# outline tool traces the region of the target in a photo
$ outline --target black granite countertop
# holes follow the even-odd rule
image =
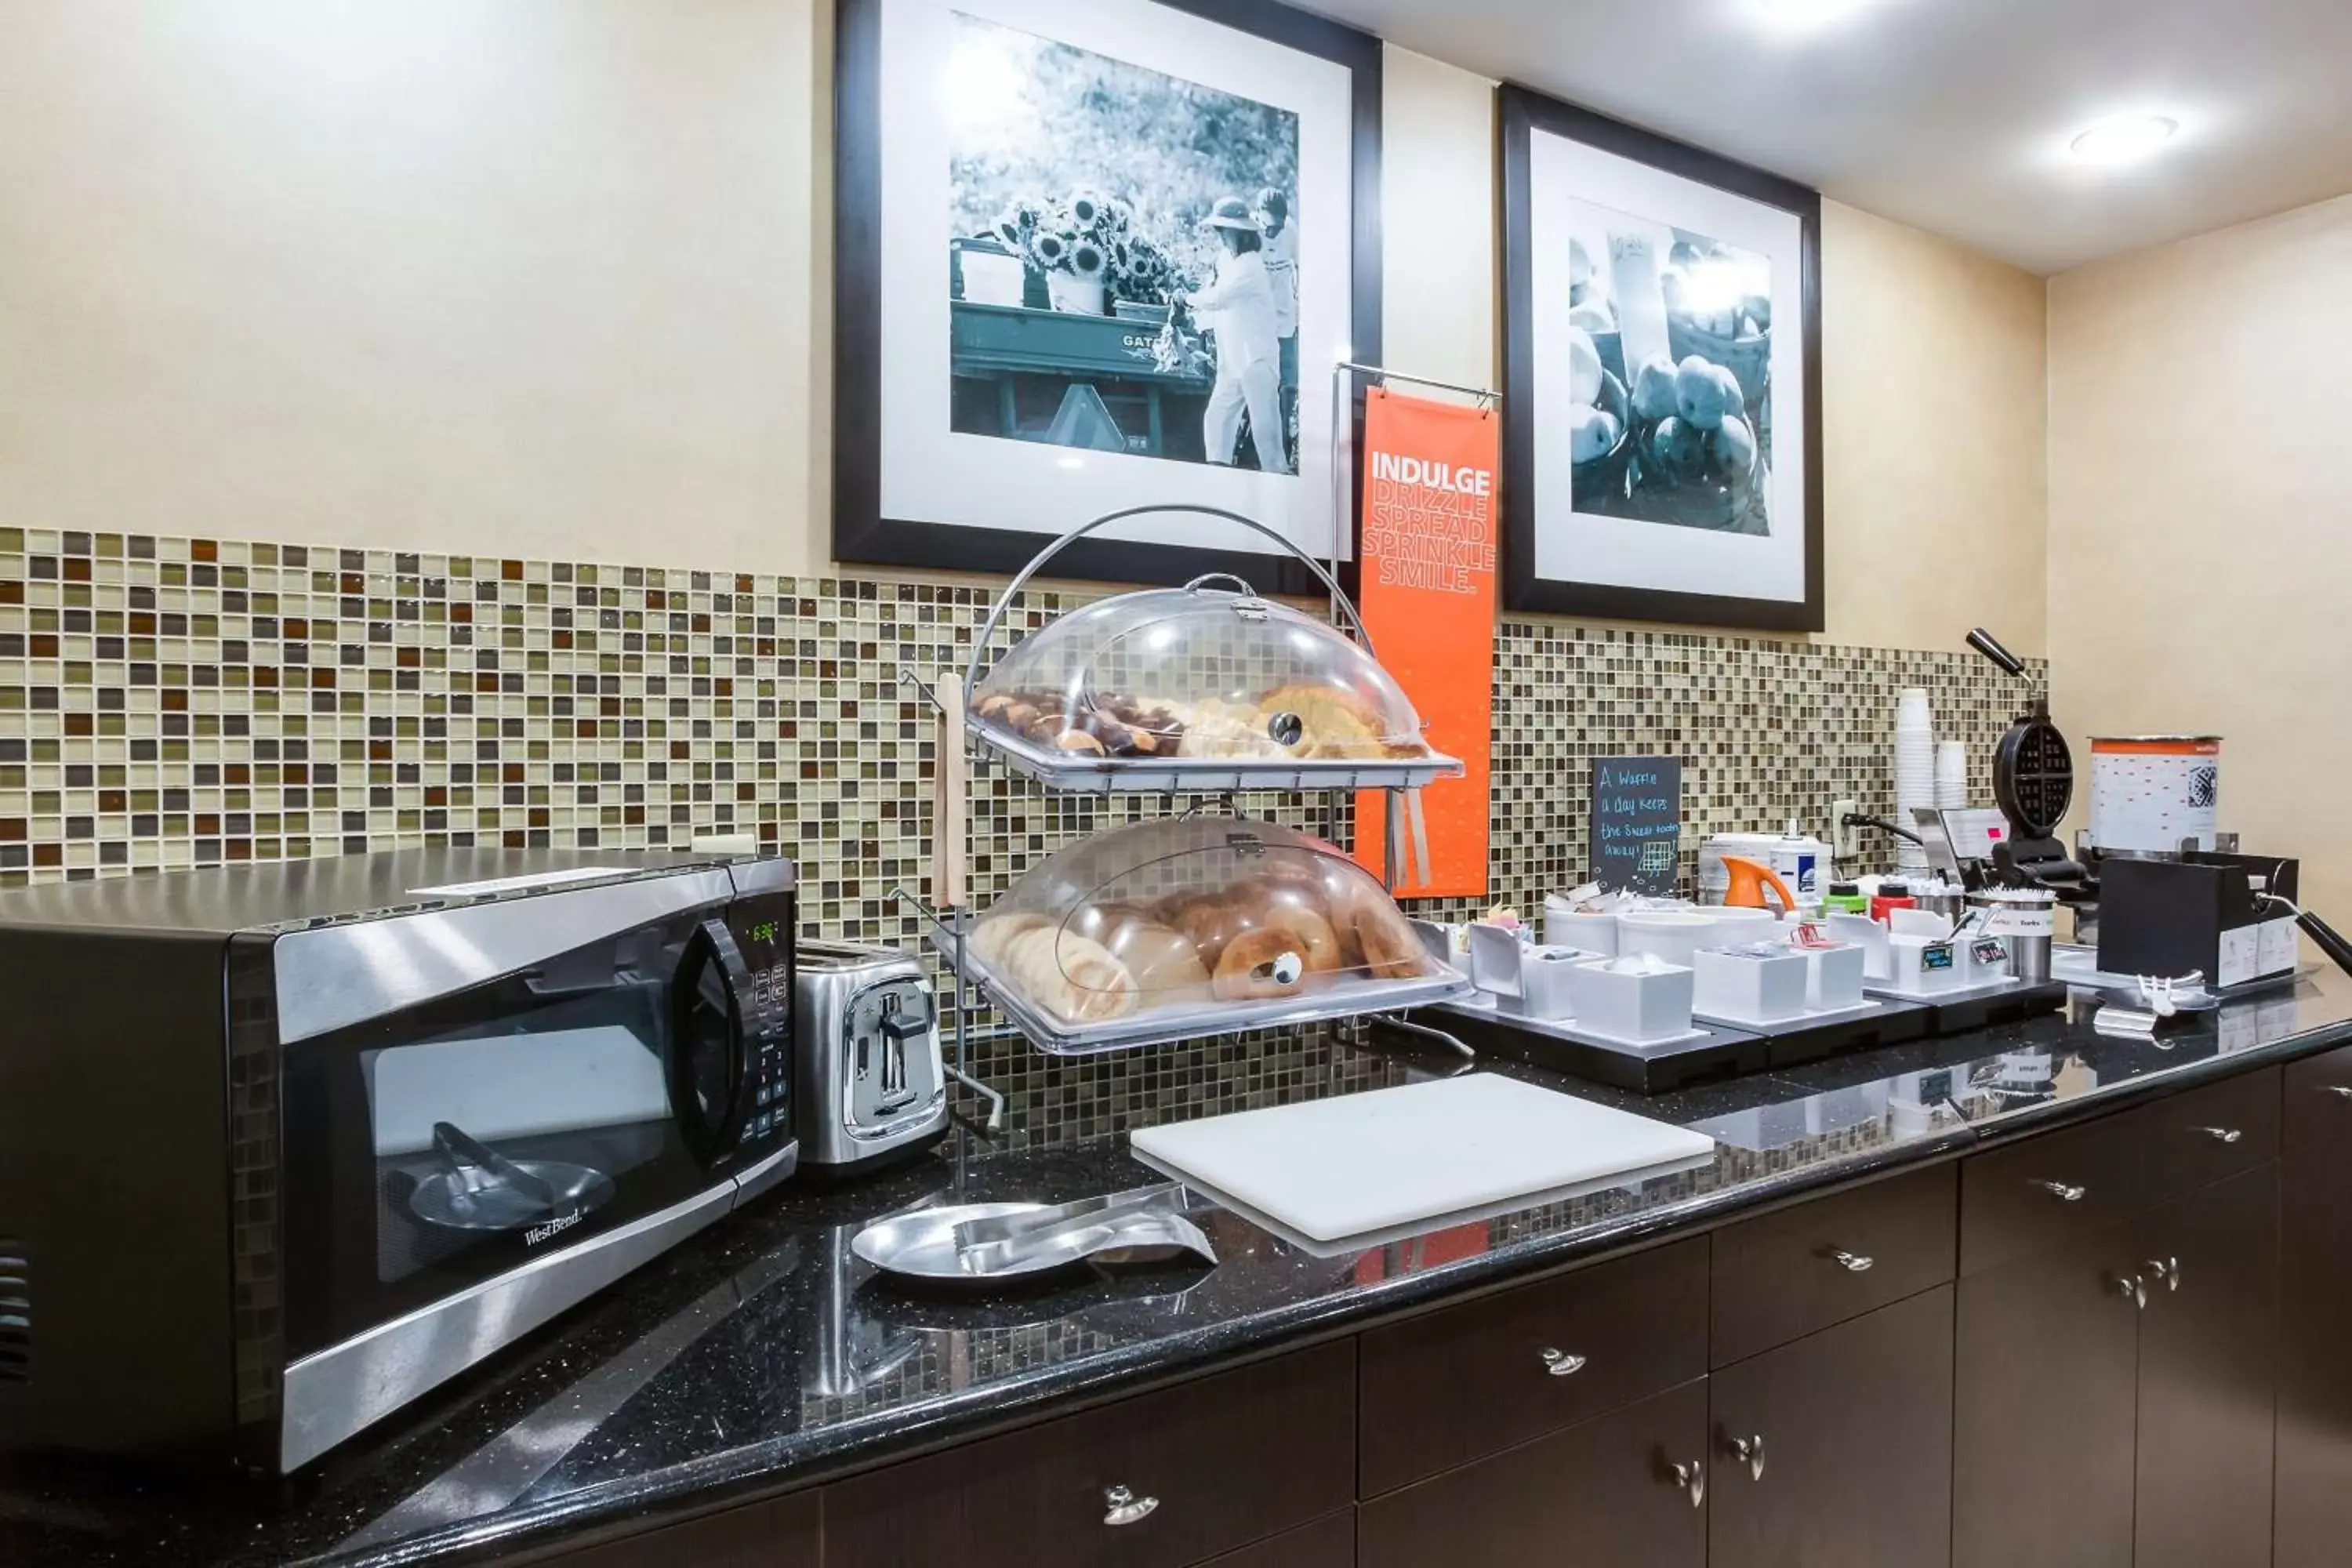
[[[1765,1204],[1809,1188],[2041,1129],[2152,1091],[2352,1041],[2352,984],[2333,972],[2168,1027],[2157,1041],[2111,1038],[2090,1026],[2088,1005],[2025,1023],[1646,1100],[1524,1068],[1498,1069],[1706,1132],[1719,1142],[1712,1164],[1331,1259],[1317,1258],[1227,1212],[1202,1216],[1221,1260],[990,1297],[930,1298],[899,1289],[851,1256],[847,1240],[871,1218],[927,1202],[1072,1198],[1152,1180],[1117,1141],[1008,1152],[961,1131],[932,1155],[865,1183],[829,1191],[794,1186],[693,1241],[399,1418],[358,1438],[294,1481],[268,1487],[0,1458],[0,1561],[13,1567],[229,1568],[299,1563],[383,1568],[434,1560],[469,1561],[725,1496],[827,1473],[1073,1398],[1282,1342]],[[1386,1059],[1372,1079],[1395,1083],[1458,1067],[1428,1058]],[[1310,1080],[1290,1097],[1329,1092]]]

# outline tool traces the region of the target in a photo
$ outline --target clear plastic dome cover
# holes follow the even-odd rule
[[[1181,817],[1139,824],[1097,836],[1057,854],[1025,876],[971,929],[966,951],[1000,997],[1045,1019],[1054,1034],[1118,1044],[1379,1009],[1460,987],[1462,976],[1434,957],[1376,879],[1329,843],[1278,825],[1233,818]]]
[[[1411,700],[1370,654],[1331,625],[1257,595],[1238,579],[1218,578],[1242,590],[1207,585],[1143,591],[1101,600],[1063,616],[1018,644],[978,685],[971,698],[973,721],[1003,743],[1077,762],[1262,761],[1278,763],[1451,762],[1432,752]]]

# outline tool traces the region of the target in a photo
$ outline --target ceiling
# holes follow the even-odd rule
[[[2352,0],[1856,0],[1843,17],[1796,28],[1762,0],[1309,0],[1309,7],[1486,76],[1517,81],[1815,185],[1831,196],[2045,273],[2352,191]],[[2182,125],[2171,146],[2146,163],[2123,169],[2084,166],[2067,147],[2086,124],[2116,113],[2164,113]]]

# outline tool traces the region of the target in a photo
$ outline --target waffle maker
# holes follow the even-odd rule
[[[2098,892],[2093,873],[2071,857],[2056,834],[2071,805],[2075,785],[2072,748],[2050,718],[2046,692],[2036,693],[2029,711],[2020,716],[2000,742],[1994,762],[1995,798],[2010,826],[2009,841],[1994,847],[1995,874],[2011,886],[2047,888],[2069,903],[2095,902]],[[2003,671],[2021,679],[2026,677],[2025,664],[1981,626],[1968,634],[1969,644]]]

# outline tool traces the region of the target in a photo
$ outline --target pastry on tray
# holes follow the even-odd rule
[[[1405,916],[1363,870],[1326,848],[1254,855],[1246,873],[1219,885],[1185,886],[1152,900],[1112,898],[1081,900],[1058,919],[1037,913],[998,913],[982,920],[971,933],[971,952],[996,971],[1000,982],[1069,1026],[1087,1026],[1166,1008],[1196,1007],[1210,1015],[1218,1005],[1277,1000],[1347,984],[1412,979],[1432,974],[1435,969]]]

